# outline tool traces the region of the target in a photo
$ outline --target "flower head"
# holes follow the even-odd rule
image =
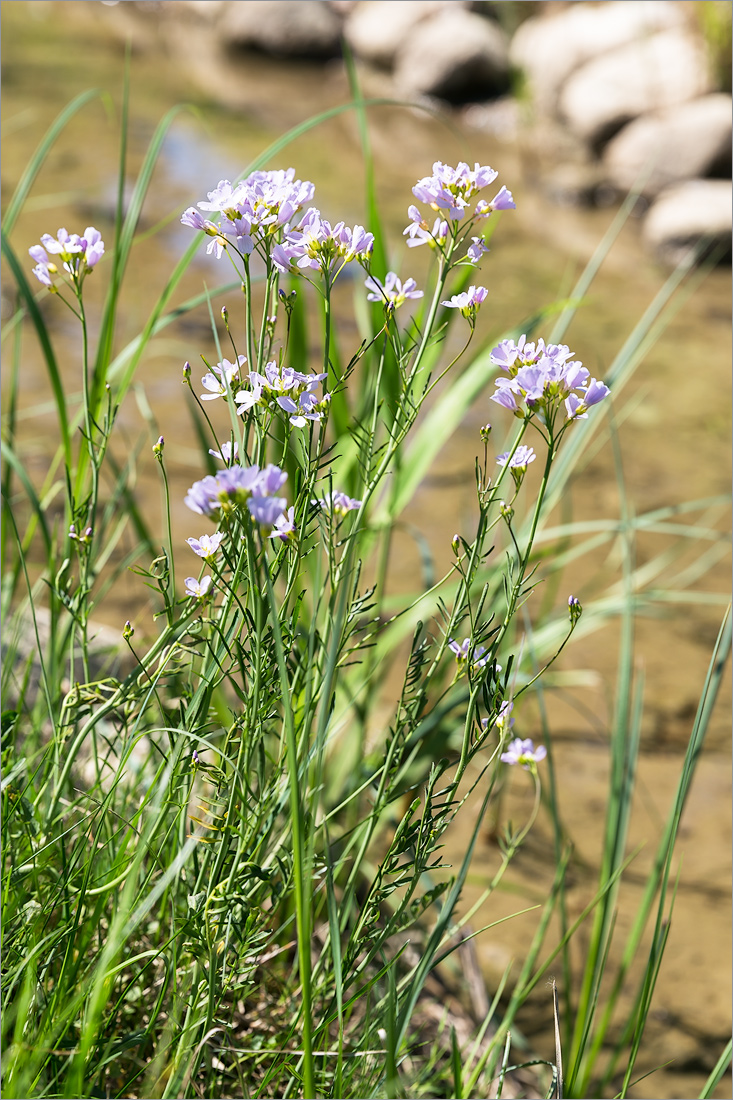
[[[312,504],[320,506],[321,510],[331,515],[339,518],[345,516],[348,511],[359,509],[363,502],[349,497],[345,493],[338,491],[332,491],[323,498],[314,500]]]
[[[274,495],[282,486],[288,475],[277,466],[269,465],[262,471],[257,464],[247,467],[236,465],[226,467],[214,476],[209,475],[192,485],[183,502],[193,511],[206,516],[213,516],[217,513],[227,514],[246,505],[251,497],[265,497]]]
[[[516,343],[511,340],[504,340],[492,350],[490,358],[494,364],[507,372],[508,377],[500,377],[495,380],[496,389],[492,399],[526,420],[536,412],[545,424],[554,417],[563,401],[568,420],[585,416],[588,408],[604,399],[611,392],[604,384],[593,379],[589,381],[589,373],[579,361],[572,360],[573,352],[565,345],[546,345],[542,339],[528,343],[524,334]]]
[[[227,466],[233,462],[236,462],[238,455],[238,443],[224,442],[221,447],[221,450],[209,449],[208,453],[224,462]]]
[[[219,532],[211,536],[206,534],[201,535],[199,539],[189,537],[186,541],[194,552],[203,559],[209,561],[215,556],[224,538],[223,533]]]
[[[268,247],[272,238],[278,235],[305,204],[311,200],[315,192],[314,185],[309,181],[296,180],[294,169],[285,170],[252,172],[245,180],[233,185],[229,180],[221,180],[215,189],[207,194],[207,200],[197,203],[199,209],[220,215],[218,224],[203,217],[193,206],[185,211],[181,218],[183,224],[205,233],[213,238],[208,247],[207,252],[215,250],[218,259],[230,242],[244,255],[248,255],[257,247]]]
[[[459,309],[464,317],[472,324],[475,322],[475,318],[479,308],[488,295],[488,291],[485,287],[470,286],[468,291],[452,296],[450,300],[441,302],[442,305],[448,308],[455,308]]]
[[[53,288],[54,279],[58,272],[58,266],[48,256],[59,256],[64,270],[69,274],[76,285],[80,286],[84,278],[96,265],[104,253],[105,249],[100,232],[93,227],[87,227],[83,235],[69,234],[65,228],[60,228],[55,238],[45,233],[41,238],[41,245],[36,245],[29,249],[29,254],[37,262],[33,272],[37,279],[49,288]]]
[[[330,394],[325,394],[319,399],[314,394],[315,389],[327,377],[326,373],[308,375],[297,371],[290,367],[279,367],[274,360],[266,364],[263,374],[256,371],[250,372],[247,379],[249,390],[239,390],[234,399],[241,415],[258,406],[273,410],[279,408],[290,414],[290,423],[301,428],[308,421],[320,421],[327,411]]]
[[[199,581],[192,577],[186,578],[184,583],[187,595],[202,600],[206,598],[210,590],[213,583],[211,576],[206,575]]]
[[[500,758],[502,762],[512,765],[520,764],[527,770],[531,770],[533,766],[545,758],[547,754],[545,746],[540,746],[535,750],[533,741],[529,739],[524,739],[517,738],[510,743],[506,752],[502,753]]]
[[[265,533],[269,534],[271,530],[279,520],[283,518],[287,503],[286,498],[258,496],[251,496],[247,502],[247,506],[253,519]]]
[[[294,506],[290,506],[275,522],[269,537],[272,538],[278,538],[282,541],[286,542],[296,538],[296,531],[294,519]]]
[[[367,300],[375,302],[381,302],[396,309],[408,299],[417,299],[423,297],[423,291],[417,289],[417,285],[414,279],[407,279],[403,284],[395,273],[391,271],[386,275],[384,285],[376,277],[370,276],[365,282],[365,286],[371,291],[367,296]]]

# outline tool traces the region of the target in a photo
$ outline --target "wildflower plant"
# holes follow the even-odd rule
[[[166,545],[142,575],[157,597],[158,632],[145,649],[129,620],[121,630],[131,670],[94,679],[88,627],[99,566],[98,528],[112,520],[101,504],[100,473],[119,404],[100,365],[89,366],[84,283],[113,256],[117,279],[133,229],[106,249],[96,229],[46,236],[30,250],[37,281],[72,308],[84,332],[82,443],[77,456],[67,444],[62,562],[50,581],[55,616],[69,616],[71,676],[45,680],[45,737],[12,773],[4,791],[8,857],[31,893],[44,894],[39,851],[59,850],[47,910],[13,893],[6,956],[12,1011],[6,1024],[8,1095],[213,1095],[224,1086],[239,1095],[325,1097],[419,1095],[406,1055],[421,1052],[413,1019],[429,973],[460,944],[458,906],[477,838],[509,766],[534,785],[534,806],[522,827],[502,829],[499,866],[486,892],[489,900],[538,815],[549,751],[524,735],[521,699],[552,663],[582,619],[580,599],[570,595],[561,629],[537,669],[526,660],[522,639],[537,577],[533,548],[560,450],[610,393],[564,346],[527,335],[500,340],[483,359],[483,401],[494,400],[511,430],[506,448],[496,456],[490,424],[477,435],[475,522],[447,544],[445,576],[396,604],[389,585],[393,529],[422,459],[419,433],[446,392],[440,381],[461,382],[479,311],[499,296],[475,282],[477,264],[489,264],[489,219],[516,206],[490,166],[440,163],[414,186],[405,248],[428,247],[434,260],[427,285],[389,269],[380,228],[327,221],[313,204],[316,187],[288,170],[254,170],[239,182],[221,181],[180,219],[237,278],[199,382],[189,362],[183,366],[184,394],[197,418],[203,458],[182,501],[190,518],[189,537],[174,545],[164,437],[152,446],[164,488]],[[343,356],[330,307],[333,284],[348,271],[364,300],[362,341]],[[498,1031],[462,1074],[454,1056],[451,1095],[487,1094],[503,1059]],[[447,828],[471,799],[474,809],[465,859],[448,869],[440,852]],[[464,348],[448,362],[442,360],[452,324],[460,330]],[[156,992],[140,1021],[134,1003],[142,983]],[[131,762],[142,741],[150,747],[139,779]],[[305,338],[314,315],[321,323],[318,340]],[[94,776],[88,792],[79,776],[88,765]],[[421,946],[413,955],[403,949],[406,936]]]

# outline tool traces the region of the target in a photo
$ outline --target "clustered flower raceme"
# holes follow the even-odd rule
[[[434,162],[432,175],[419,180],[412,190],[416,198],[439,214],[431,230],[429,224],[415,204],[408,208],[410,223],[404,231],[408,247],[416,247],[426,244],[433,248],[443,249],[449,236],[455,237],[458,223],[470,213],[469,227],[476,219],[487,218],[495,211],[516,209],[510,190],[503,186],[492,201],[479,200],[471,213],[470,208],[475,195],[494,181],[498,174],[492,167],[476,164],[472,171],[466,162],[461,162],[454,168],[441,162]],[[469,263],[476,264],[488,249],[482,236],[474,236],[465,256]]]
[[[91,271],[101,258],[105,250],[100,232],[93,227],[87,227],[83,235],[69,234],[65,228],[59,228],[56,238],[46,233],[41,238],[41,245],[32,246],[29,250],[30,257],[37,262],[32,272],[40,282],[51,290],[55,290],[54,279],[59,273],[57,265],[49,256],[59,256],[64,270],[69,274],[74,284],[80,286],[85,276]]]
[[[218,259],[230,242],[243,254],[249,256],[257,245],[266,245],[270,238],[288,224],[291,220],[314,195],[316,187],[309,181],[295,180],[295,170],[291,169],[251,173],[245,180],[233,185],[227,180],[221,180],[215,189],[207,194],[208,202],[197,203],[200,210],[221,214],[218,224],[203,217],[195,207],[188,208],[181,217],[182,223],[205,233],[213,238],[207,248],[208,254],[215,250]]]
[[[373,249],[374,236],[358,224],[352,229],[340,222],[333,226],[326,220],[321,218],[320,211],[310,207],[296,227],[289,228],[282,242],[272,249],[272,261],[280,272],[286,273],[295,267],[302,270],[309,268],[320,272],[325,276],[334,277],[345,263],[355,259],[363,263],[368,260]],[[339,265],[334,272],[334,264]]]
[[[193,484],[183,501],[191,510],[201,515],[227,517],[246,506],[255,523],[268,535],[286,512],[287,499],[276,495],[287,480],[287,473],[271,463],[262,469],[257,464],[247,467],[236,465],[230,466]]]
[[[269,257],[280,272],[311,268],[330,275],[335,260],[341,265],[354,259],[366,262],[373,248],[374,236],[359,225],[349,228],[342,221],[333,226],[320,216],[320,211],[310,206],[298,221],[299,212],[314,197],[315,187],[310,181],[295,180],[294,168],[284,171],[255,172],[236,185],[223,179],[208,196],[208,202],[198,202],[199,209],[190,206],[181,217],[182,223],[212,237],[206,253],[215,252],[218,259],[230,243],[243,255],[250,255],[256,247],[264,256]],[[200,210],[220,214],[219,223],[203,217]]]
[[[376,276],[371,276],[365,281],[365,285],[370,291],[366,300],[383,303],[387,307],[393,309],[399,308],[408,299],[417,299],[423,297],[423,291],[417,289],[417,284],[413,278],[409,278],[403,284],[394,271],[386,274],[384,285]]]
[[[234,397],[240,415],[259,405],[271,409],[278,406],[290,415],[290,423],[297,427],[303,427],[307,421],[320,421],[326,413],[330,400],[330,394],[325,392],[320,400],[313,391],[328,375],[324,373],[306,375],[289,367],[280,368],[275,361],[266,363],[264,374],[252,370],[248,376],[249,390],[240,390]]]
[[[545,424],[553,420],[560,404],[564,402],[568,420],[584,418],[588,409],[606,398],[610,391],[604,383],[589,377],[589,371],[583,367],[581,362],[572,360],[573,352],[565,345],[546,345],[542,339],[534,343],[528,343],[524,334],[517,343],[511,340],[504,340],[492,350],[490,358],[493,363],[506,371],[509,376],[496,378],[496,391],[490,398],[525,420],[536,412]]]

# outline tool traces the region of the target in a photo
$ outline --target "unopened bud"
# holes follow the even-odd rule
[[[164,438],[162,434],[152,448],[153,452],[156,457],[160,458],[163,452],[164,448]]]
[[[125,624],[122,635],[124,640],[128,640],[132,637],[134,633],[134,629],[129,619]]]
[[[571,625],[573,627],[575,626],[582,614],[582,606],[578,598],[571,595],[568,600],[568,606]]]
[[[480,428],[480,435],[481,439],[484,443],[488,443],[489,438],[492,430],[492,425],[489,423]]]
[[[191,372],[191,367],[190,362],[186,361],[183,366],[183,379],[182,377],[183,384],[190,384]]]
[[[200,761],[198,752],[194,749],[192,753],[192,762],[194,765],[198,765]]]
[[[509,524],[514,516],[514,509],[503,501],[501,501],[499,505],[500,514]]]
[[[221,309],[221,314],[222,318],[226,324],[228,318],[228,310],[225,304]]]
[[[461,546],[460,538],[458,534],[454,534],[453,538],[451,543],[454,554],[458,556],[460,552]]]

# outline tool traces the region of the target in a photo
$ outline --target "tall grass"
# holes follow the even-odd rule
[[[629,1095],[669,928],[678,830],[730,648],[730,621],[721,627],[674,798],[637,915],[620,951],[611,952],[618,893],[630,861],[628,835],[640,738],[643,687],[634,676],[633,618],[645,603],[683,597],[692,573],[661,592],[646,588],[691,541],[710,543],[709,562],[725,551],[712,525],[684,521],[711,502],[595,523],[554,524],[555,506],[602,425],[616,441],[613,417],[599,406],[575,421],[558,401],[520,407],[507,436],[508,461],[496,467],[489,430],[477,441],[475,531],[454,540],[452,565],[443,577],[398,598],[389,591],[394,531],[442,448],[497,372],[498,339],[536,338],[552,313],[559,341],[625,216],[623,211],[571,298],[475,347],[475,308],[443,304],[478,281],[476,268],[462,261],[470,235],[493,232],[499,219],[449,221],[446,236],[433,238],[433,278],[406,323],[389,300],[357,304],[361,343],[340,348],[332,315],[332,283],[359,252],[322,229],[313,267],[274,263],[272,249],[286,230],[262,231],[252,254],[215,230],[195,235],[135,339],[118,349],[117,322],[130,286],[127,272],[153,170],[176,111],[161,122],[125,208],[127,109],[123,113],[116,226],[98,268],[60,287],[82,330],[81,405],[67,393],[46,316],[63,301],[44,302],[9,240],[15,221],[53,143],[90,92],[65,109],[42,143],[6,212],[3,252],[17,287],[17,311],[6,327],[10,368],[3,441],[3,776],[4,935],[3,1090],[5,1097],[348,1097],[499,1095],[513,1064],[517,1014],[559,956],[563,975],[556,1064],[534,1065],[550,1096]],[[430,983],[471,933],[460,900],[481,826],[495,806],[514,716],[521,733],[523,694],[541,695],[544,674],[571,635],[600,628],[613,616],[622,624],[607,812],[597,890],[579,918],[570,919],[564,890],[572,856],[563,827],[549,727],[546,760],[520,746],[534,800],[526,822],[500,830],[500,861],[484,893],[485,910],[540,812],[550,815],[557,873],[515,978],[506,976],[467,1044],[451,1026],[428,1028],[423,1008]],[[249,362],[231,375],[217,403],[203,404],[196,372],[184,371],[204,474],[219,468],[220,476],[193,488],[192,535],[207,522],[223,536],[192,579],[191,550],[173,545],[164,439],[155,446],[166,504],[160,530],[135,502],[133,461],[120,468],[111,449],[119,412],[153,337],[183,313],[208,307],[217,290],[171,307],[176,290],[204,237],[233,258],[232,307],[212,325],[218,357]],[[18,458],[17,392],[23,342],[30,327],[41,347],[57,415],[59,445],[44,482],[35,485]],[[131,564],[153,591],[159,633],[139,644],[129,624],[121,633],[127,657],[100,672],[93,614],[112,583]],[[559,585],[568,562],[612,543],[623,548],[623,578],[582,610],[533,612],[539,577]],[[620,351],[607,376],[617,410],[624,385],[663,325],[675,293],[696,277],[691,263],[674,272]],[[381,232],[365,107],[354,93],[364,144],[371,248],[360,253],[363,266],[384,283],[392,249]],[[269,362],[324,374],[322,390],[309,382],[297,410],[245,376]],[[448,826],[464,819],[478,794],[463,859],[450,868],[440,853]],[[109,280],[92,353],[82,282]],[[512,458],[530,441],[539,449],[540,487],[533,497]],[[640,530],[678,539],[641,568],[635,562],[635,541]],[[250,178],[329,111],[286,135],[243,173]],[[581,923],[589,929],[585,971],[574,973],[568,949]],[[639,984],[632,1015],[618,1027],[619,995],[631,979]],[[255,467],[277,466],[268,484],[240,479]],[[727,1049],[701,1095],[710,1095],[731,1060]],[[135,533],[135,555],[115,554],[127,529]],[[260,396],[241,416],[240,391]],[[549,938],[553,916],[559,917],[560,941]],[[647,960],[635,965],[650,930]],[[237,442],[239,461],[222,449]],[[209,447],[225,457],[212,466]]]

